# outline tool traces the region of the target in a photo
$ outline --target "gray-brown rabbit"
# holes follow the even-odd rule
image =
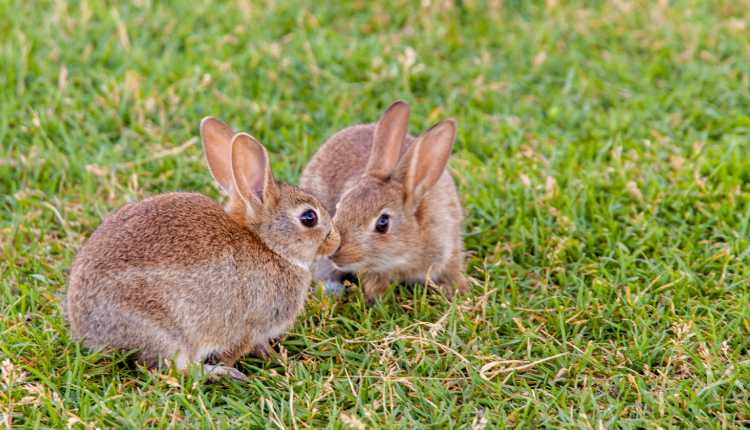
[[[217,357],[220,364],[205,364],[204,369],[213,377],[225,375],[244,380],[244,375],[232,367],[237,359],[250,351],[265,357],[269,351],[268,341],[286,332],[303,308],[311,279],[310,265],[317,257],[328,255],[338,247],[339,238],[327,211],[316,198],[294,187],[273,181],[266,149],[247,133],[235,134],[231,128],[212,117],[201,121],[201,134],[207,163],[216,181],[230,197],[225,207],[203,195],[192,193],[169,193],[126,205],[105,219],[84,245],[75,259],[70,275],[66,307],[73,335],[90,347],[135,351],[140,361],[150,366],[159,366],[167,359],[174,359],[177,368],[183,370],[191,363],[201,363],[209,357]]]
[[[425,282],[428,278],[447,296],[468,290],[468,281],[464,275],[461,203],[454,182],[446,167],[455,140],[456,126],[453,120],[442,121],[416,138],[408,135],[409,106],[402,100],[391,105],[376,124],[356,125],[340,131],[326,141],[313,157],[302,174],[300,186],[318,197],[334,218],[334,223],[341,236],[341,247],[328,259],[321,259],[316,264],[316,277],[328,282],[338,282],[344,272],[360,274],[365,295],[369,302],[382,295],[391,281]]]

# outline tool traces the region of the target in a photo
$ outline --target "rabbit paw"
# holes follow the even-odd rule
[[[385,293],[389,285],[389,280],[387,276],[372,274],[365,274],[362,280],[365,299],[368,304],[372,304]]]
[[[268,342],[264,342],[259,344],[255,345],[251,352],[251,354],[259,358],[267,361],[273,352],[273,350]]]
[[[450,300],[454,299],[458,295],[466,294],[470,289],[470,283],[467,277],[460,273],[449,276],[437,283],[436,287],[444,296]]]
[[[326,294],[333,296],[340,297],[345,293],[346,287],[341,282],[333,281],[324,281],[324,290]]]
[[[243,382],[248,382],[248,377],[238,370],[233,367],[224,366],[220,365],[206,364],[203,366],[204,372],[207,376],[209,380],[213,381],[217,381],[223,378],[227,377]]]

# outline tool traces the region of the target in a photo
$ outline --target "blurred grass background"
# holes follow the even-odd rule
[[[0,420],[5,426],[61,428],[283,427],[294,428],[503,428],[507,427],[632,428],[731,428],[749,425],[750,213],[750,3],[746,1],[454,1],[319,2],[37,1],[0,0]],[[198,191],[220,198],[205,167],[197,138],[200,118],[211,114],[257,136],[270,150],[277,178],[295,183],[307,159],[330,134],[350,124],[374,121],[390,102],[401,97],[412,104],[411,132],[415,134],[450,115],[460,126],[452,167],[465,203],[469,273],[476,280],[472,294],[452,304],[422,287],[397,286],[376,306],[367,308],[354,288],[341,302],[316,295],[270,364],[247,357],[239,366],[253,382],[204,384],[196,376],[129,368],[120,355],[86,353],[70,339],[58,305],[76,249],[106,214],[127,202],[172,190]]]

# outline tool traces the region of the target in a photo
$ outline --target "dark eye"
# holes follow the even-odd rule
[[[388,231],[389,223],[389,215],[385,214],[381,214],[379,218],[377,220],[375,226],[375,231],[382,234],[386,233]]]
[[[299,219],[302,224],[306,227],[311,228],[316,226],[318,221],[318,216],[314,210],[307,210],[300,215]]]

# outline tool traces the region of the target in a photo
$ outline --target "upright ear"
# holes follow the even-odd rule
[[[278,196],[276,185],[272,176],[270,162],[266,149],[253,137],[245,133],[238,133],[232,139],[231,159],[233,183],[236,194],[245,202],[248,209],[253,211],[253,215],[257,216],[263,208],[274,205]]]
[[[230,127],[219,120],[212,117],[205,117],[200,124],[200,132],[206,160],[212,175],[216,181],[225,192],[231,195],[233,184],[231,163],[232,139],[234,132]]]
[[[401,160],[396,172],[397,177],[403,182],[405,190],[405,207],[416,208],[427,191],[438,181],[446,167],[455,140],[456,128],[456,122],[450,119],[437,124],[418,137]]]
[[[401,152],[402,146],[408,131],[408,122],[410,110],[409,105],[403,101],[396,101],[386,110],[382,117],[376,125],[373,138],[373,143],[370,155],[366,169],[366,173],[371,176],[381,179],[386,179],[392,174],[398,162]]]

